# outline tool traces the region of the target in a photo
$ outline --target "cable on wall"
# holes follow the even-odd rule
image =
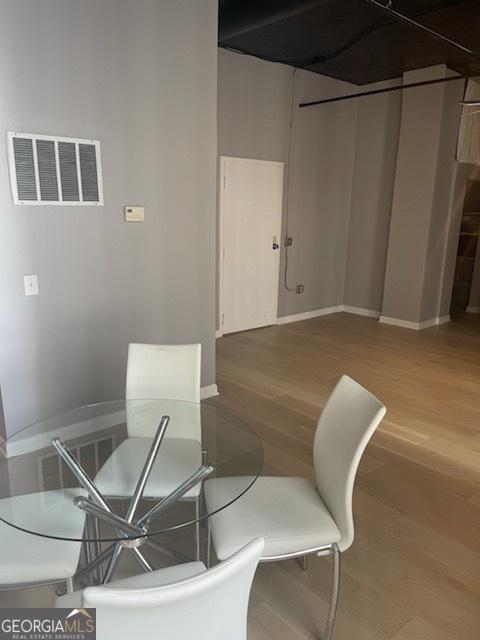
[[[397,11],[393,8],[393,1],[389,0],[384,4],[378,0],[360,0],[363,2],[400,21],[405,23],[412,27],[423,31],[446,44],[471,56],[480,61],[480,53],[479,53],[444,35],[404,14]]]
[[[285,230],[284,239],[289,238],[289,204],[290,184],[291,168],[293,156],[293,132],[295,117],[295,81],[298,68],[295,67],[292,74],[291,93],[290,118],[289,124],[287,150],[287,163],[285,179]],[[288,282],[288,251],[289,247],[284,240],[284,246],[285,250],[284,259],[284,286],[287,291],[295,291],[296,287],[289,287]]]
[[[297,286],[290,287],[288,284],[288,246],[285,239],[289,237],[289,202],[290,184],[291,168],[293,156],[293,130],[295,122],[295,86],[296,74],[300,68],[294,67],[292,75],[291,88],[290,113],[287,142],[287,159],[285,175],[285,186],[284,190],[285,202],[285,230],[282,245],[285,249],[284,254],[284,266],[283,281],[284,287],[288,292],[296,291]],[[227,46],[222,47],[231,52],[247,56],[256,57],[252,54]]]

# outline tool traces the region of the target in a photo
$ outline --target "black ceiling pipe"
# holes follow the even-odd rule
[[[372,90],[330,98],[300,103],[298,108],[302,108],[314,106],[330,103],[344,101],[369,96],[396,91],[402,91],[407,89],[431,85],[435,84],[463,79],[465,80],[471,78],[478,77],[479,73],[475,74],[462,74],[429,80],[383,88],[381,89]]]

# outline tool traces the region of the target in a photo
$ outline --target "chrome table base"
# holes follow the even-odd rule
[[[89,477],[59,437],[53,440],[53,445],[68,467],[88,494],[88,498],[80,496],[74,497],[74,504],[91,516],[94,528],[94,540],[95,554],[89,547],[86,553],[87,565],[74,578],[79,581],[96,571],[96,582],[105,584],[111,580],[123,550],[127,550],[146,573],[154,569],[139,548],[146,543],[171,557],[185,561],[187,557],[149,539],[152,534],[150,530],[153,521],[165,510],[180,499],[193,487],[214,471],[214,465],[203,463],[196,471],[172,492],[157,503],[138,520],[135,516],[167,427],[170,420],[170,416],[163,416],[160,422],[135,489],[128,505],[125,517],[115,513]],[[100,551],[99,521],[103,521],[114,528],[119,539],[103,551]],[[196,516],[197,521],[199,517],[197,505]],[[105,571],[102,566],[108,561]],[[199,541],[195,542],[198,550]]]

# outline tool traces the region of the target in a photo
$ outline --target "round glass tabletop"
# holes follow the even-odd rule
[[[239,419],[216,407],[179,401],[142,399],[114,401],[84,406],[38,422],[16,433],[4,443],[0,463],[0,519],[7,524],[33,534],[65,540],[118,542],[135,547],[141,540],[196,523],[234,502],[252,486],[263,467],[263,448],[256,433]],[[215,502],[216,511],[209,514],[202,498],[202,484],[212,479],[227,476],[236,478]]]

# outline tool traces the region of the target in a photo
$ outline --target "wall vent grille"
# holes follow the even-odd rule
[[[101,163],[100,141],[68,138],[47,135],[7,132],[8,156],[12,197],[15,205],[56,205],[103,206],[103,189]]]

